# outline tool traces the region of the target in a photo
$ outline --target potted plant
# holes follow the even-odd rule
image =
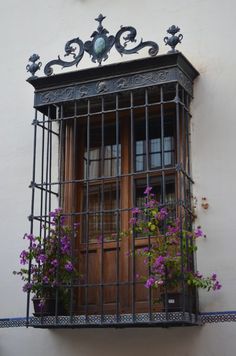
[[[184,220],[170,218],[170,214],[165,207],[161,207],[152,191],[152,187],[147,187],[144,193],[145,199],[142,207],[133,208],[130,221],[132,233],[140,234],[138,236],[145,236],[149,237],[149,245],[136,251],[136,254],[143,257],[143,261],[149,272],[146,276],[141,276],[146,288],[159,289],[165,309],[173,311],[180,310],[184,302],[185,293],[188,295],[185,299],[189,300],[188,296],[193,293],[196,288],[202,288],[208,291],[213,290],[218,290],[222,287],[215,273],[209,276],[204,276],[199,272],[194,270],[194,265],[193,256],[197,249],[195,242],[198,238],[205,236],[200,227],[192,231],[184,228],[185,222]],[[185,309],[192,309],[194,305],[185,305]]]
[[[62,209],[58,208],[49,213],[49,222],[45,237],[39,236],[35,236],[32,234],[25,234],[24,238],[30,242],[28,248],[20,253],[20,263],[22,266],[20,270],[12,273],[19,275],[24,282],[23,291],[28,293],[31,292],[34,294],[33,300],[35,311],[35,316],[44,315],[55,315],[56,307],[56,298],[58,302],[57,309],[57,314],[62,314],[68,311],[70,293],[69,291],[73,281],[80,276],[77,269],[72,256],[72,241],[75,236],[76,224],[73,229],[69,226],[65,224],[65,218],[62,214]]]

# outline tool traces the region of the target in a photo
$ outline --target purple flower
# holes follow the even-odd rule
[[[26,264],[28,260],[29,254],[27,251],[23,250],[20,255],[20,264],[24,265]]]
[[[148,208],[152,209],[156,207],[157,203],[157,201],[153,199],[149,200],[148,202],[143,205],[147,208]]]
[[[27,292],[31,290],[32,286],[33,286],[32,283],[26,283],[23,287],[23,289],[22,287],[23,292]]]
[[[136,207],[132,209],[132,214],[135,215],[133,214],[138,214],[142,211],[138,208]]]
[[[165,262],[165,258],[162,256],[158,256],[160,257],[157,257],[154,263],[155,266],[157,267],[161,265]]]
[[[201,279],[203,276],[198,270],[195,274],[197,278]]]
[[[55,225],[55,221],[56,223],[60,217],[60,223],[63,224],[64,222],[64,217],[60,216],[61,212],[62,214],[62,210],[61,208],[57,208],[53,211],[49,212],[49,215],[52,219],[51,224],[54,225]]]
[[[137,223],[137,219],[133,217],[131,219],[130,217],[129,223],[133,225],[135,225]]]
[[[216,273],[213,273],[211,277],[211,279],[212,281],[216,281],[217,277]]]
[[[167,231],[168,229],[167,235],[169,235],[169,236],[173,234],[177,234],[176,233],[180,232],[180,228],[178,220],[175,225],[171,226],[170,224],[167,228]]]
[[[145,195],[149,195],[150,191],[151,193],[152,187],[147,186],[144,192]]]
[[[220,290],[222,286],[219,282],[220,281],[216,281],[214,285],[213,286],[213,290]]]
[[[49,280],[47,276],[44,276],[43,279],[43,283],[48,284],[49,282]]]
[[[46,258],[47,259],[45,255],[41,253],[36,259],[37,262],[41,262],[42,263],[46,262]]]
[[[36,243],[32,243],[31,249],[34,250],[37,248],[37,244]]]
[[[23,238],[25,239],[26,238],[30,241],[34,241],[35,240],[35,236],[34,238],[33,234],[25,234]]]
[[[196,227],[198,228],[194,230],[194,234],[196,238],[201,237],[204,235],[203,232],[200,227]]]
[[[41,298],[38,305],[39,308],[43,309],[46,302],[47,301],[43,298]]]
[[[160,212],[156,214],[158,215],[154,216],[159,220],[160,220],[160,221],[165,219],[168,215],[168,213],[166,209],[165,208],[161,208]]]
[[[149,277],[151,278],[148,278],[145,284],[145,287],[148,288],[152,287],[155,283],[155,281],[154,277]]]
[[[70,250],[71,247],[70,242],[67,236],[63,236],[61,239],[61,252],[64,254],[69,254]]]
[[[53,211],[49,212],[49,216],[51,217],[55,217],[59,215],[60,215],[61,211],[62,213],[62,208],[57,208]]]
[[[72,272],[74,269],[73,264],[69,261],[67,261],[66,265],[65,263],[65,268],[68,272]]]
[[[55,268],[56,267],[60,264],[59,263],[57,259],[55,259],[51,262],[51,266],[52,264]]]

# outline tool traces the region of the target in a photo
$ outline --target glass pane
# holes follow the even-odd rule
[[[174,159],[174,138],[172,137],[165,137],[164,140],[164,165],[167,166],[173,165]]]
[[[89,172],[89,176],[90,178],[94,178],[99,176],[99,168],[100,150],[97,148],[92,148],[90,151],[90,157]],[[87,152],[86,155],[87,157]]]
[[[149,165],[150,169],[160,169],[162,166],[162,153],[161,130],[161,121],[159,113],[149,115],[148,122],[149,126],[148,130],[149,136],[148,141]],[[134,137],[135,145],[135,171],[145,171],[147,168],[146,141],[146,123],[144,117],[136,120],[135,125],[135,133]],[[163,163],[164,167],[174,165],[175,150],[174,139],[174,119],[167,117],[164,120],[164,161]]]
[[[134,119],[135,117],[134,124],[134,136],[135,166],[135,170],[138,171],[142,171],[146,169],[146,131],[144,113],[144,109],[140,114],[140,109],[138,112],[137,109],[134,113]],[[140,116],[141,113],[141,118]]]
[[[84,177],[92,179],[97,178],[104,176],[106,177],[118,175],[120,174],[121,166],[121,150],[120,143],[116,144],[116,126],[114,120],[109,119],[105,119],[103,126],[101,120],[97,120],[91,123],[89,130],[89,152],[87,152],[87,140],[85,140],[84,147]],[[85,130],[85,136],[87,139],[87,127]]]
[[[90,187],[89,195],[88,199],[89,203],[89,213],[86,218],[86,213],[83,217],[83,239],[85,242],[88,235],[89,237],[89,241],[94,242],[98,242],[110,240],[114,240],[116,237],[116,233],[119,228],[119,223],[117,220],[117,214],[116,209],[119,208],[119,191],[117,192],[115,183],[110,184],[105,184],[103,187],[101,184]],[[86,205],[86,191],[85,189],[84,200],[84,208]],[[118,195],[118,201],[116,200]]]

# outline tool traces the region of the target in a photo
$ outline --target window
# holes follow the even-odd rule
[[[123,317],[127,314],[132,326],[142,314],[142,322],[147,324],[156,318],[155,313],[163,312],[163,304],[155,302],[161,298],[157,291],[155,297],[136,276],[148,273],[141,257],[137,257],[133,252],[150,245],[150,237],[144,237],[134,233],[132,237],[123,237],[122,233],[130,228],[129,222],[132,208],[143,204],[143,193],[147,185],[151,186],[161,205],[167,207],[173,217],[179,216],[184,217],[184,223],[188,229],[192,222],[191,199],[190,142],[190,116],[189,108],[192,92],[191,82],[197,74],[191,65],[180,53],[160,59],[135,61],[133,65],[119,65],[114,79],[112,75],[115,66],[110,66],[102,72],[96,69],[83,71],[81,75],[73,78],[67,74],[46,78],[36,93],[35,145],[39,142],[35,150],[37,163],[32,186],[34,191],[32,220],[35,228],[41,235],[48,222],[47,218],[50,210],[57,204],[57,197],[69,224],[79,223],[80,225],[73,249],[82,276],[79,282],[70,286],[71,300],[71,315],[85,316],[85,326],[89,324],[90,318],[97,316],[102,323],[111,318],[111,325],[122,324]],[[68,84],[68,78],[72,80],[71,87],[55,90],[56,85],[62,86],[64,81]],[[90,79],[88,83],[84,83],[87,74]],[[170,67],[166,69],[165,59]],[[179,69],[178,61],[183,63]],[[89,87],[93,79],[93,88]],[[59,175],[56,171],[59,163]],[[37,90],[37,79],[34,84]]]

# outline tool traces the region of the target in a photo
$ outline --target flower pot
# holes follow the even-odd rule
[[[42,302],[42,298],[37,298],[35,297],[32,299],[34,307],[34,311],[33,315],[37,317],[44,316],[54,316],[56,313],[56,299],[54,298],[44,298]],[[66,314],[65,309],[61,301],[58,301],[57,314],[58,315],[62,315]]]
[[[161,297],[163,304],[163,311],[174,312],[182,312],[184,309],[187,313],[192,311],[192,299],[191,295],[185,295],[185,299],[184,301],[184,296],[182,293],[176,292],[166,292],[168,293],[163,293],[162,292]],[[185,305],[184,307],[184,303],[185,301]]]

